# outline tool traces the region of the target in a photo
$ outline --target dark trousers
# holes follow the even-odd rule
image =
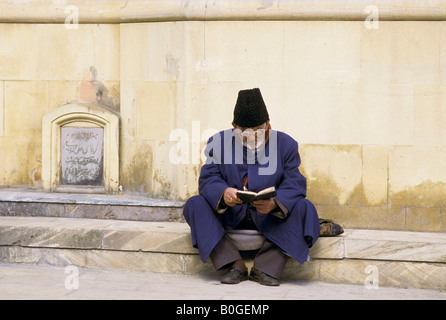
[[[279,279],[282,273],[288,258],[277,245],[265,239],[264,243],[257,253],[254,258],[254,263],[253,267],[277,279]],[[242,258],[241,255],[233,241],[225,234],[221,240],[217,244],[212,251],[210,255],[211,260],[217,270],[223,269],[229,267],[234,262]],[[246,219],[239,225],[238,229],[247,229],[251,226],[249,213]]]

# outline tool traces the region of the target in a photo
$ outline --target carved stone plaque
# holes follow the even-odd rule
[[[84,185],[103,186],[103,128],[87,128],[61,127],[61,144],[60,185]]]

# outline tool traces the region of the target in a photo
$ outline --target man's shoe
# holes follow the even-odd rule
[[[229,270],[221,279],[221,283],[224,284],[237,284],[241,282],[242,281],[248,280],[248,271],[243,272],[237,267],[233,267],[229,269]]]
[[[251,272],[249,277],[251,281],[252,280],[257,282],[263,285],[270,286],[279,286],[281,282],[277,279],[268,275],[265,273],[258,270],[252,267]]]

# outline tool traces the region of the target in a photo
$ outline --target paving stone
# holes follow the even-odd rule
[[[337,284],[313,281],[282,280],[280,287],[267,287],[251,281],[246,281],[236,285],[224,285],[219,282],[219,276],[185,275],[145,272],[89,269],[70,266],[69,268],[52,266],[13,264],[0,264],[0,300],[10,299],[17,300],[52,300],[56,299],[67,300],[111,300],[117,299],[124,300],[128,299],[137,300],[178,300],[178,305],[199,300],[218,300],[225,304],[224,300],[243,300],[246,304],[250,300],[266,300],[265,304],[273,300],[420,300],[446,300],[446,292],[431,290],[411,289],[384,287],[369,289],[363,285]],[[172,310],[164,310],[163,314],[174,313],[176,309],[175,303]]]

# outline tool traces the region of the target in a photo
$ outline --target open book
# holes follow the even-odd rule
[[[274,186],[267,188],[257,193],[252,191],[243,191],[241,190],[237,191],[237,197],[243,201],[245,203],[252,203],[253,201],[262,200],[268,199],[273,197],[277,194],[276,190]]]

